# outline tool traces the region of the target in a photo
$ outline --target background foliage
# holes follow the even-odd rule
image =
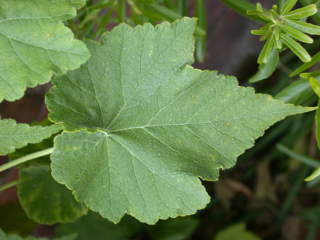
[[[72,239],[169,239],[215,239],[220,240],[240,237],[244,240],[257,239],[305,239],[310,240],[319,239],[320,199],[319,177],[307,182],[303,181],[314,169],[320,166],[316,140],[318,135],[314,112],[286,119],[273,127],[257,142],[256,146],[242,155],[236,167],[222,173],[220,180],[214,183],[206,183],[206,189],[215,200],[204,210],[191,217],[162,221],[153,226],[144,225],[129,217],[124,219],[117,226],[90,212],[73,223],[63,224],[54,227],[37,224],[28,218],[17,200],[16,189],[12,188],[0,192],[0,228],[6,232],[15,232],[24,237],[31,234],[39,236]],[[279,58],[273,58],[272,65],[257,65],[256,61],[261,48],[256,37],[250,35],[250,30],[263,26],[264,22],[255,15],[248,15],[247,10],[256,11],[256,6],[245,0],[223,0],[219,1],[189,0],[105,0],[95,1],[91,0],[79,10],[76,18],[67,21],[67,25],[71,28],[78,39],[101,39],[104,31],[109,30],[123,21],[133,26],[148,22],[155,24],[164,21],[172,21],[183,16],[198,16],[198,24],[196,32],[196,66],[203,68],[216,69],[223,73],[236,75],[244,86],[254,86],[258,92],[268,93],[286,102],[308,106],[317,104],[317,97],[309,82],[313,83],[316,91],[318,74],[299,76],[299,72],[309,69],[316,70],[318,60],[319,38],[315,35],[313,43],[303,45],[313,58],[312,64],[304,65],[301,71],[296,71],[293,77],[289,75],[303,63],[291,51],[282,51]],[[43,103],[43,95],[49,85],[44,85],[35,89],[30,89],[22,100],[13,103],[5,102],[1,104],[1,116],[14,118],[19,122],[41,121],[46,118],[46,110]],[[39,166],[27,169],[20,174],[26,179],[31,172],[37,172],[39,178],[44,177],[39,170],[47,171],[47,166],[40,161]],[[17,177],[17,170],[11,170],[1,174],[1,185],[14,182]],[[27,149],[21,149],[11,158],[15,158],[21,153],[43,149],[42,144],[35,144]],[[320,24],[320,16],[318,13],[309,18],[311,23]],[[315,0],[300,0],[297,6],[304,6],[311,3],[319,3]],[[54,188],[50,179],[40,180],[47,188]],[[261,1],[266,9],[270,9],[273,1]],[[81,230],[77,236],[72,235],[74,229]],[[0,237],[6,239],[5,234],[0,231]],[[27,213],[32,220],[38,217]],[[23,187],[19,191],[20,198],[23,194]],[[78,211],[86,211],[79,206]],[[33,184],[27,180],[24,184]]]

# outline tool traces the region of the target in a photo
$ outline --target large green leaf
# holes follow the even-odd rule
[[[81,41],[75,40],[71,31],[63,25],[63,21],[73,17],[76,13],[76,9],[85,4],[85,0],[39,0],[35,1],[19,0],[0,0],[0,98],[0,102],[4,99],[11,101],[15,100],[21,97],[27,87],[33,87],[39,84],[48,82],[54,73],[60,74],[77,68],[82,64],[87,61],[90,55],[86,47]]]
[[[312,110],[283,103],[267,95],[255,94],[252,88],[239,87],[235,78],[220,75],[215,72],[196,70],[187,64],[193,61],[194,40],[193,35],[195,24],[193,19],[185,18],[172,24],[165,23],[154,27],[149,24],[132,28],[123,24],[106,34],[101,45],[94,43],[89,44],[93,57],[85,66],[56,81],[47,98],[51,119],[56,122],[63,122],[69,130],[78,130],[64,133],[55,138],[55,149],[52,155],[52,175],[59,182],[71,189],[78,200],[85,203],[88,207],[114,222],[118,222],[124,214],[129,214],[143,222],[154,223],[160,219],[189,215],[206,206],[210,199],[198,177],[207,180],[217,180],[220,170],[232,167],[235,163],[237,157],[254,144],[254,140],[263,134],[265,129],[286,116]]]
[[[64,224],[59,225],[56,229],[56,236],[64,236],[72,234],[77,234],[76,240],[123,240],[129,239],[132,234],[136,233],[141,226],[137,221],[135,221],[131,218],[127,218],[123,219],[120,223],[114,224],[103,218],[97,214],[91,212],[87,215],[82,217],[76,221],[72,223]]]
[[[5,155],[15,151],[16,148],[20,148],[26,146],[27,144],[40,142],[45,139],[62,130],[62,125],[53,125],[44,127],[40,126],[30,126],[26,124],[17,124],[14,120],[10,119],[4,119],[0,121],[0,155]]]
[[[20,202],[23,208],[29,217],[39,223],[44,224],[51,224],[68,222],[72,222],[87,212],[87,209],[81,204],[75,201],[70,191],[63,185],[57,183],[52,177],[48,166],[32,166],[20,169],[20,174],[18,186],[18,193]]]

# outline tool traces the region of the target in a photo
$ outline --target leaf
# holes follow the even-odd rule
[[[318,79],[314,77],[308,77],[309,82],[315,94],[319,97],[320,97],[320,83]]]
[[[284,15],[291,11],[296,4],[298,0],[285,0],[283,4],[281,4],[280,11],[281,14]]]
[[[281,34],[283,42],[297,57],[299,57],[300,60],[304,62],[310,62],[311,60],[311,58],[307,51],[297,42],[289,36],[286,34]]]
[[[275,98],[280,100],[284,102],[295,104],[301,104],[313,97],[313,92],[307,79],[300,79],[293,82],[286,87],[278,93],[275,97]]]
[[[32,127],[26,124],[17,123],[11,119],[4,119],[0,121],[0,155],[6,155],[10,153],[15,151],[15,149],[23,147],[31,143],[37,143],[57,133],[63,129],[62,125],[53,125],[45,127],[37,126]]]
[[[218,240],[229,240],[233,239],[250,240],[258,240],[262,239],[260,238],[251,232],[247,231],[244,223],[238,223],[240,224],[235,224],[219,232],[215,238],[213,239]]]
[[[1,53],[0,58],[1,65],[0,70],[0,102],[4,99],[11,101],[19,99],[23,94],[26,88],[49,82],[53,74],[63,74],[70,70],[74,70],[87,61],[90,55],[86,47],[81,41],[75,40],[71,31],[63,25],[63,21],[71,18],[76,15],[76,9],[84,5],[85,0],[40,0],[36,1],[14,0],[0,0],[1,11],[0,12],[0,49]]]
[[[313,56],[309,62],[305,63],[300,66],[290,74],[290,78],[291,77],[295,76],[310,68],[315,65],[319,60],[320,62],[320,52],[319,52]]]
[[[308,181],[308,182],[313,180],[319,177],[320,175],[320,168],[317,169],[309,176],[304,180],[307,181]]]
[[[249,79],[249,82],[253,83],[256,82],[266,79],[272,75],[276,69],[279,62],[279,51],[277,50],[273,50],[267,63],[263,63],[259,65],[259,68],[258,72]]]
[[[320,26],[304,22],[300,21],[290,20],[284,19],[285,23],[286,23],[290,26],[296,29],[309,34],[316,35],[320,35]]]
[[[87,209],[81,204],[75,201],[70,191],[63,185],[59,184],[51,177],[49,166],[32,166],[30,167],[20,169],[20,174],[18,186],[18,194],[20,202],[27,215],[36,222],[43,224],[50,224],[70,222],[74,221],[87,212]]]
[[[284,24],[285,25],[280,25],[283,31],[290,35],[292,37],[299,41],[306,43],[313,43],[313,39],[307,35],[298,30],[294,28]]]
[[[307,18],[317,13],[317,8],[316,4],[310,4],[310,5],[300,8],[299,8],[288,13],[283,16],[288,19],[293,19],[293,20],[297,19],[298,20],[302,19]]]
[[[153,226],[150,226],[148,230],[150,235],[152,239],[157,240],[183,240],[188,239],[195,230],[199,222],[195,219],[190,217],[186,217],[182,218],[179,218],[170,220],[162,221]]]
[[[253,11],[257,10],[256,9],[255,5],[250,2],[251,1],[245,0],[219,0],[222,2],[226,5],[231,8],[238,13],[243,16],[250,18],[251,20],[255,20],[261,22],[265,21],[265,19],[254,16],[249,15],[248,12]]]
[[[277,150],[295,160],[299,161],[304,164],[311,167],[318,167],[320,166],[320,162],[317,162],[319,161],[313,159],[308,156],[297,153],[291,150],[285,146],[281,144],[277,144],[276,146]]]
[[[320,148],[320,112],[319,107],[318,108],[315,115],[316,132],[316,139],[319,150]],[[317,105],[319,106],[319,104]]]
[[[269,37],[262,49],[258,58],[258,63],[260,64],[264,64],[268,63],[269,59],[273,58],[272,57],[273,51],[274,51],[275,43],[273,35],[271,36],[269,36]]]
[[[137,231],[141,225],[139,225],[131,219],[127,218],[123,220],[118,224],[114,224],[103,218],[97,214],[91,212],[87,215],[82,217],[76,221],[72,223],[64,224],[59,225],[56,229],[56,236],[63,236],[76,233],[77,237],[76,236],[75,240],[106,240],[104,239],[113,240],[121,240],[130,239],[129,237]]]
[[[237,157],[254,144],[254,140],[263,134],[265,129],[288,115],[300,113],[314,109],[288,105],[273,99],[269,95],[255,94],[252,88],[239,87],[235,78],[219,75],[215,72],[195,70],[187,64],[193,61],[194,40],[192,37],[196,20],[185,18],[172,24],[164,23],[154,27],[149,24],[132,28],[123,24],[106,34],[101,45],[94,43],[89,44],[93,57],[85,66],[54,82],[55,85],[47,96],[47,103],[50,110],[50,119],[56,122],[63,122],[71,132],[65,132],[54,139],[55,150],[51,156],[52,175],[55,179],[72,190],[77,200],[85,203],[91,210],[96,211],[113,222],[118,222],[124,214],[128,214],[143,222],[154,223],[160,219],[189,215],[206,206],[210,199],[198,177],[207,180],[217,180],[220,170],[232,167],[235,163]]]

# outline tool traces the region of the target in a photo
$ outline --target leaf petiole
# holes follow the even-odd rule
[[[49,155],[53,152],[53,148],[50,148],[43,150],[33,153],[29,154],[17,159],[11,161],[2,165],[0,165],[0,172],[2,172],[10,168],[14,167],[18,165],[34,159],[48,155]]]

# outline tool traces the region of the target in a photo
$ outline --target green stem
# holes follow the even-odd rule
[[[175,11],[165,7],[159,4],[154,3],[149,5],[149,7],[154,11],[168,19],[173,21],[182,17],[179,13]],[[201,36],[206,36],[206,31],[200,27],[198,25],[195,30],[195,34]]]
[[[294,179],[296,179],[295,180],[289,191],[278,216],[276,227],[279,228],[281,227],[283,222],[289,213],[291,209],[295,199],[304,183],[304,180],[308,173],[310,169],[309,167],[305,166],[304,166],[299,169],[298,173]]]
[[[126,14],[126,1],[124,0],[118,0],[118,18],[119,22],[125,22]]]
[[[18,181],[19,180],[14,180],[16,181],[13,181],[2,186],[0,186],[0,192],[8,189],[17,185]]]
[[[11,161],[2,165],[0,165],[0,172],[2,172],[10,168],[14,167],[18,165],[34,159],[39,158],[44,156],[49,155],[53,152],[53,148],[49,148],[47,149],[33,153],[29,154],[17,159]]]
[[[183,16],[187,15],[187,0],[177,0],[177,8],[180,15]]]
[[[247,14],[247,11],[250,10],[256,10],[256,8],[254,4],[247,0],[219,0],[222,2],[226,5],[231,8],[239,14],[252,20],[254,20],[260,22],[264,22],[266,21],[256,16],[252,16]]]
[[[320,162],[313,159],[307,156],[296,153],[292,151],[283,145],[281,144],[277,144],[276,146],[277,150],[278,150],[283,153],[290,157],[303,163],[311,167],[315,167],[319,168],[320,166]]]

